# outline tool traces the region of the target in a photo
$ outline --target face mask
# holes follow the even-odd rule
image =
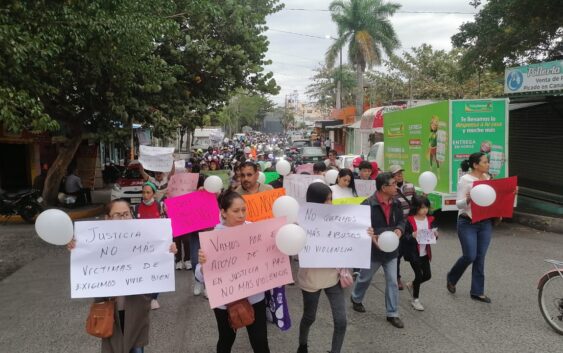
[[[148,206],[152,205],[153,201],[154,203],[154,198],[151,198],[151,199],[147,201],[143,199],[142,201],[144,205]]]

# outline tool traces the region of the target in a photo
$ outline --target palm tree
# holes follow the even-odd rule
[[[329,7],[332,19],[338,26],[338,37],[328,50],[326,54],[327,67],[333,67],[338,54],[344,46],[348,44],[348,60],[355,68],[357,76],[356,111],[356,119],[360,118],[363,111],[363,75],[366,69],[381,64],[382,52],[391,55],[393,50],[399,47],[399,41],[389,19],[402,5],[394,3],[385,3],[381,0],[334,0]]]

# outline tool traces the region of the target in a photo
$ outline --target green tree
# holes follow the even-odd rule
[[[274,106],[273,102],[266,97],[262,95],[241,91],[230,99],[227,105],[213,116],[212,123],[223,127],[227,135],[230,136],[234,133],[239,132],[242,126],[250,126],[257,130],[260,130],[267,112],[273,111]]]
[[[563,57],[563,14],[561,10],[561,0],[545,0],[541,1],[531,0],[489,0],[475,17],[475,21],[465,23],[460,27],[460,31],[452,37],[452,42],[455,47],[467,49],[464,54],[463,63],[467,66],[473,66],[475,69],[490,65],[495,71],[504,71],[505,66],[520,65],[544,60],[559,59]],[[476,7],[481,2],[475,2]]]
[[[363,111],[364,92],[363,87],[363,75],[366,69],[381,64],[384,51],[388,56],[392,54],[393,50],[399,47],[399,41],[389,18],[400,8],[400,4],[390,3],[385,3],[381,0],[336,0],[331,3],[329,7],[332,19],[338,26],[338,38],[329,48],[326,54],[327,67],[333,67],[337,55],[344,46],[348,45],[348,61],[354,66],[357,76],[356,109],[356,114],[359,119]]]
[[[342,75],[339,67],[328,68],[326,65],[321,65],[313,70],[316,72],[312,78],[312,83],[307,86],[306,94],[320,107],[323,108],[334,107],[337,95],[336,92],[336,83],[340,78],[342,76],[342,81],[341,85],[342,93],[341,97],[343,106],[352,105],[354,104],[354,89],[356,86],[356,79],[354,69],[348,65],[342,65]]]

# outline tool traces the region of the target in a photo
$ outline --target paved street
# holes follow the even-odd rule
[[[458,284],[457,294],[452,296],[445,289],[445,273],[460,254],[460,247],[454,232],[452,217],[441,226],[439,244],[433,247],[432,280],[421,287],[421,300],[427,311],[417,313],[410,307],[408,291],[400,293],[401,316],[405,323],[405,329],[396,329],[385,321],[382,272],[378,273],[364,301],[368,313],[360,314],[352,311],[348,304],[348,329],[343,352],[555,352],[563,352],[563,338],[552,331],[543,320],[537,306],[537,280],[549,267],[542,262],[544,258],[563,258],[563,235],[543,232],[515,224],[504,224],[495,229],[493,242],[487,258],[487,293],[493,300],[491,306],[471,300],[468,295],[470,272],[466,274]],[[99,352],[99,341],[85,334],[84,325],[90,300],[70,300],[69,295],[69,254],[65,249],[46,246],[45,256],[39,257],[0,282],[0,299],[4,306],[0,318],[0,353],[54,352]],[[152,313],[150,343],[145,352],[213,352],[216,339],[215,320],[206,300],[191,295],[192,271],[176,271],[177,292],[162,294],[159,299],[162,308]],[[287,333],[269,325],[270,346],[273,353],[295,352],[297,347],[298,326],[302,308],[300,290],[295,286],[288,286],[293,326]],[[310,337],[310,353],[326,352],[330,347],[332,322],[327,300],[323,295],[319,307],[320,311]],[[0,236],[16,233],[30,238],[34,228],[27,225],[0,226]],[[241,330],[233,352],[251,352],[246,333]],[[403,276],[409,280],[413,277],[409,264],[402,267]]]

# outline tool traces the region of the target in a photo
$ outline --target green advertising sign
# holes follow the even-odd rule
[[[431,171],[437,176],[438,180],[436,191],[449,192],[449,148],[447,143],[449,124],[448,116],[449,108],[448,101],[436,103],[384,114],[384,125],[385,171],[392,165],[399,165],[405,170],[403,174],[406,181],[417,184],[419,175],[426,171]]]
[[[266,178],[265,179],[265,184],[269,184],[271,182],[278,180],[280,176],[279,173],[275,172],[264,172]]]
[[[484,152],[488,154],[490,161],[489,173],[494,177],[508,177],[506,165],[508,132],[507,123],[507,100],[503,99],[495,100],[463,100],[451,102],[452,118],[452,178],[451,182],[452,192],[456,191],[459,177],[463,174],[460,167],[461,162],[466,159],[474,152]]]

